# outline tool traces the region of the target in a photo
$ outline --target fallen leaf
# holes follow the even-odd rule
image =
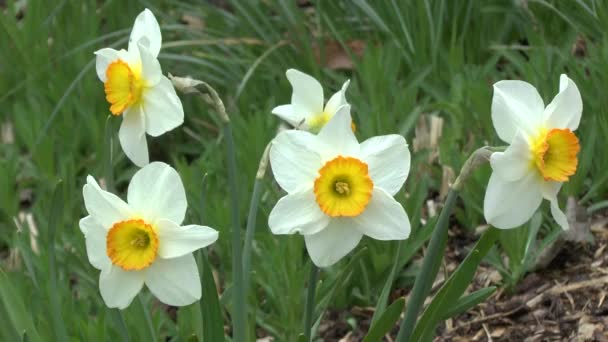
[[[333,40],[329,40],[324,42],[323,50],[317,45],[313,45],[313,50],[317,63],[333,70],[343,69],[344,70],[354,70],[354,62],[341,44],[337,41]],[[366,45],[365,41],[359,40],[350,40],[345,43],[357,58],[362,56]]]

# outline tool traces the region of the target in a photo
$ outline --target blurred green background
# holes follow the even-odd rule
[[[608,155],[605,150],[608,133],[608,2],[600,0],[462,0],[310,1],[302,0],[128,1],[0,0],[0,305],[0,340],[15,341],[25,329],[32,338],[54,339],[52,300],[59,300],[64,327],[73,340],[111,340],[121,335],[116,313],[105,308],[98,291],[98,271],[89,265],[78,221],[85,213],[81,192],[87,174],[106,179],[111,173],[118,192],[123,195],[136,168],[122,153],[116,139],[121,118],[110,117],[102,86],[94,73],[94,51],[104,47],[125,48],[135,15],[147,7],[154,12],[161,25],[164,40],[160,56],[163,72],[205,80],[219,91],[231,115],[238,152],[241,216],[245,218],[257,166],[266,144],[275,136],[280,121],[269,113],[274,106],[290,102],[291,88],[283,73],[293,67],[319,78],[328,97],[350,78],[347,100],[352,104],[359,141],[375,135],[398,133],[405,136],[414,155],[411,173],[404,189],[397,195],[412,219],[413,234],[406,243],[395,288],[410,288],[419,266],[412,263],[429,235],[434,210],[439,210],[448,183],[471,152],[482,145],[501,145],[490,120],[492,83],[504,79],[521,79],[534,84],[547,104],[557,92],[560,73],[565,73],[577,83],[584,100],[583,118],[578,133],[582,146],[577,174],[564,187],[559,199],[563,208],[567,196],[574,196],[584,207],[599,208],[607,205]],[[203,223],[220,230],[220,240],[207,250],[222,295],[220,305],[229,310],[231,278],[228,192],[221,125],[209,108],[195,98],[182,96],[186,117],[183,125],[157,139],[148,138],[152,159],[168,162],[180,172],[188,192],[189,212],[185,223]],[[252,334],[271,335],[282,341],[293,341],[301,329],[308,264],[301,236],[273,236],[267,228],[267,214],[282,193],[269,176],[264,184],[253,249],[249,321]],[[347,258],[324,273],[316,311],[375,305],[395,257],[398,242],[374,242],[366,238],[359,248],[367,247],[355,260]],[[178,341],[200,335],[198,303],[178,310],[164,308],[146,291],[123,313],[131,339],[144,340],[151,338],[141,307],[149,308],[153,326],[159,335]],[[454,223],[468,232],[483,224],[482,203],[490,169],[485,166],[469,181],[459,203]],[[549,217],[546,202],[538,240],[555,235],[559,228]],[[506,234],[493,255],[520,253],[503,249],[521,237]],[[511,265],[500,271],[509,287],[522,276]],[[60,178],[60,204],[53,200],[53,189]],[[229,326],[228,310],[222,311]]]

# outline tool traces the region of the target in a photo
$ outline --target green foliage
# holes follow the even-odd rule
[[[485,232],[464,260],[450,276],[434,297],[419,319],[411,336],[411,340],[415,341],[424,340],[422,341],[431,340],[436,326],[441,321],[450,317],[445,312],[456,314],[463,310],[470,308],[491,294],[494,290],[483,289],[477,292],[467,296],[461,297],[471,282],[477,268],[498,237],[499,232],[496,228],[491,228]]]
[[[368,342],[379,341],[394,327],[398,320],[404,308],[405,303],[405,299],[403,297],[394,301],[378,318],[373,324],[365,337],[364,342]]]
[[[406,187],[395,197],[404,205],[412,221],[412,236],[405,242],[362,241],[365,249],[323,272],[314,316],[317,321],[328,307],[340,308],[381,304],[379,312],[385,311],[391,289],[411,286],[418,270],[410,262],[430,236],[435,221],[423,214],[425,201],[436,198],[442,183],[442,166],[457,170],[476,147],[501,144],[490,121],[491,84],[502,79],[523,79],[535,85],[547,104],[557,91],[560,73],[567,73],[578,85],[584,100],[583,120],[577,133],[582,144],[578,172],[563,188],[561,200],[573,195],[593,211],[604,206],[608,187],[608,162],[603,139],[608,135],[608,98],[602,93],[608,86],[608,2],[600,0],[560,1],[556,0],[512,1],[500,0],[316,1],[302,9],[293,1],[259,1],[193,2],[173,0],[145,1],[8,1],[0,7],[0,125],[12,125],[13,143],[0,143],[0,318],[0,340],[51,340],[63,335],[82,340],[147,340],[152,326],[158,339],[187,340],[195,336],[215,341],[227,316],[232,281],[228,184],[223,153],[224,135],[211,109],[192,98],[182,97],[186,114],[184,126],[149,142],[152,159],[170,162],[182,176],[190,205],[185,224],[203,222],[220,230],[220,237],[199,264],[207,300],[193,306],[179,309],[177,315],[158,304],[147,291],[123,313],[105,308],[98,291],[98,271],[89,265],[78,220],[85,215],[81,191],[87,175],[103,178],[122,195],[136,168],[124,157],[115,137],[121,118],[109,117],[102,86],[93,69],[94,51],[105,46],[124,48],[135,16],[147,5],[162,24],[164,45],[160,56],[163,72],[203,79],[218,89],[232,118],[239,170],[237,179],[241,218],[245,216],[256,170],[266,144],[274,137],[280,121],[269,113],[274,106],[289,102],[291,90],[283,72],[295,67],[316,77],[324,84],[326,97],[351,78],[347,96],[352,105],[359,140],[386,133],[404,134],[412,149],[416,123],[421,116],[434,113],[445,121],[438,149],[416,150]],[[280,340],[296,340],[301,332],[307,268],[300,236],[273,236],[267,229],[267,215],[282,193],[269,177],[263,181],[252,250],[251,287],[248,297],[249,337],[254,337],[254,324]],[[550,219],[536,226],[530,225],[501,233],[500,246],[489,253],[508,286],[516,285],[542,247],[560,231]],[[487,167],[471,177],[456,208],[455,220],[469,231],[483,223],[482,204],[489,173]],[[353,69],[337,70],[327,67],[336,53],[329,47],[337,44],[353,62]],[[452,304],[454,314],[485,298],[492,290],[480,290]],[[51,195],[57,179],[61,179],[62,204],[58,206]],[[219,276],[221,298],[215,304],[212,268]],[[203,24],[203,28],[181,22],[185,14]],[[34,227],[19,218],[20,213],[31,216]],[[200,190],[206,173],[205,197]],[[353,43],[365,45],[361,53]],[[50,285],[57,301],[48,295]],[[510,263],[501,264],[505,254]]]

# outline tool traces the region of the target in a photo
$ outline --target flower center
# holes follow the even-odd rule
[[[353,217],[359,215],[364,211],[372,196],[373,183],[368,173],[368,168],[367,164],[356,158],[339,156],[334,159],[326,163],[319,171],[319,175],[316,179],[314,185],[314,191],[318,205],[323,212],[332,217]]]
[[[322,113],[314,115],[310,118],[308,120],[307,124],[311,133],[318,133],[330,120],[333,116],[324,111]],[[353,132],[356,132],[356,125],[354,121],[351,121],[351,128]]]
[[[550,130],[544,130],[532,143],[533,166],[537,168],[546,181],[553,180],[553,181],[562,182],[568,181],[569,177],[575,174],[577,168],[578,160],[577,155],[580,149],[579,140],[570,129],[552,129]]]
[[[350,188],[348,183],[339,181],[335,183],[335,189],[338,194],[343,195],[349,195],[350,193]]]
[[[111,104],[110,109],[113,115],[119,115],[128,107],[140,101],[141,99],[143,87],[143,81],[141,78],[141,67],[133,68],[123,61],[119,59],[111,63],[106,70],[106,81],[104,84],[104,88],[106,96],[106,100]]]
[[[325,124],[330,120],[332,116],[328,113],[324,111],[324,112],[315,115],[310,118],[307,123],[309,127],[309,130],[314,133],[318,133]]]
[[[158,237],[152,226],[139,219],[133,219],[119,222],[113,225],[106,237],[106,252],[112,263],[126,270],[141,270],[151,265],[157,256],[159,242]]]

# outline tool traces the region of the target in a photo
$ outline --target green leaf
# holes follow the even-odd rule
[[[485,301],[488,298],[497,290],[495,286],[490,287],[484,288],[476,291],[459,299],[454,305],[446,310],[443,314],[441,320],[445,320],[449,318],[465,312],[478,304]]]
[[[337,289],[342,289],[348,282],[352,275],[362,256],[368,251],[368,247],[362,247],[356,252],[355,252],[346,265],[342,269],[334,279],[333,283],[327,285],[328,289],[322,293],[320,288],[317,289],[317,297],[314,315],[317,319],[313,325],[312,332],[316,332],[325,311],[331,302]],[[321,281],[318,285],[322,285]]]
[[[490,228],[483,234],[474,247],[463,261],[453,273],[435,296],[422,315],[415,327],[411,340],[416,341],[430,339],[436,326],[444,317],[443,312],[454,306],[471,282],[476,271],[483,258],[494,244],[498,237],[499,231],[494,228]]]
[[[386,281],[378,300],[372,319],[372,324],[378,320],[380,316],[384,313],[386,308],[388,297],[392,288],[393,283],[397,270],[402,252],[404,241],[399,241],[395,259],[393,266]]]
[[[63,213],[63,195],[62,182],[60,179],[55,186],[51,208],[49,215],[48,232],[48,256],[49,278],[47,286],[48,294],[50,302],[51,315],[55,336],[58,341],[67,341],[68,339],[61,310],[61,306],[58,295],[56,258],[55,251],[55,237],[58,224],[60,224]]]
[[[335,278],[334,283],[330,285],[330,290],[323,293],[318,293],[317,298],[317,302],[314,315],[317,317],[321,317],[324,312],[329,305],[332,299],[336,289],[342,288],[350,277],[354,270],[354,268],[358,263],[362,256],[368,251],[368,247],[363,247],[356,251],[352,256],[348,262],[342,270],[338,274]]]
[[[390,32],[390,30],[384,21],[370,5],[364,0],[355,0],[354,3],[356,5],[363,11],[368,18],[378,26],[381,30],[386,32]]]
[[[17,293],[17,292],[10,282],[9,278],[5,272],[0,268],[0,300],[8,314],[8,318],[17,333],[22,336],[27,333],[27,338],[34,341],[42,341],[33,323],[31,315],[25,308],[24,304],[21,300],[22,296]]]
[[[372,325],[382,315],[387,305],[390,293],[393,287],[394,280],[398,273],[422,247],[426,241],[430,238],[433,231],[432,227],[436,223],[436,218],[430,219],[425,226],[421,228],[416,222],[420,221],[419,213],[426,197],[428,192],[427,178],[425,176],[414,188],[412,194],[410,203],[416,203],[411,207],[406,207],[406,211],[416,213],[411,217],[412,227],[412,232],[409,238],[406,240],[398,242],[398,247],[392,267],[377,302],[374,314],[372,318]]]
[[[113,138],[115,131],[114,127],[112,120],[114,115],[108,115],[106,119],[105,125],[104,138],[104,154],[105,152],[104,161],[104,170],[106,185],[106,189],[111,192],[115,190],[114,185],[114,175],[113,158],[114,160],[113,151],[113,147],[115,142]]]
[[[202,275],[202,297],[199,303],[202,311],[204,328],[203,329],[205,342],[225,341],[224,340],[223,320],[217,292],[210,264],[204,251],[200,250],[197,253],[198,264],[201,269],[200,272]]]
[[[542,224],[542,216],[541,212],[537,212],[532,218],[529,224],[529,228],[528,235],[526,243],[524,250],[523,261],[523,273],[519,276],[523,277],[525,272],[527,272],[533,265],[537,255],[538,255],[535,244],[536,244],[537,236],[539,231]]]
[[[380,341],[391,329],[395,327],[398,320],[400,316],[403,311],[405,304],[405,298],[401,297],[392,303],[377,320],[370,328],[366,336],[363,341],[366,342],[371,342]]]
[[[128,328],[123,316],[122,312],[118,309],[109,309],[108,307],[107,311],[114,321],[114,326],[117,328],[122,339],[122,341],[127,342],[131,341],[131,340]]]
[[[138,297],[140,316],[144,318],[147,328],[148,340],[153,341],[157,341],[156,334],[156,330],[153,323],[148,306],[141,293],[136,297]]]
[[[451,189],[435,226],[429,245],[424,257],[422,268],[424,271],[419,273],[414,284],[411,294],[408,299],[408,303],[404,319],[400,327],[397,341],[406,341],[411,340],[410,338],[420,310],[431,289],[434,280],[439,270],[447,241],[448,235],[449,218],[454,207],[458,194],[457,190]]]

